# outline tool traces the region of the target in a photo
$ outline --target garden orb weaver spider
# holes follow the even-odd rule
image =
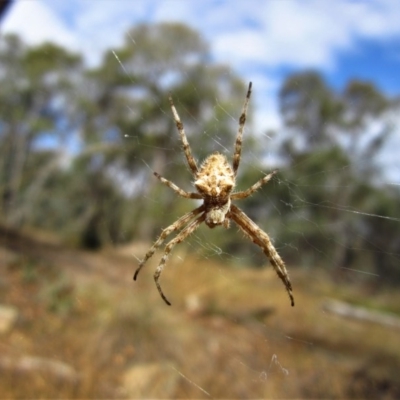
[[[169,255],[175,246],[183,241],[198,228],[203,221],[208,227],[212,228],[221,225],[225,228],[229,227],[230,220],[234,221],[247,237],[262,249],[285,286],[293,307],[294,303],[291,283],[284,263],[274,247],[268,235],[262,230],[239,208],[230,201],[247,198],[272,178],[277,171],[272,172],[262,178],[245,191],[233,192],[234,187],[241,156],[243,130],[246,120],[247,110],[253,84],[250,82],[240,118],[233,158],[232,167],[228,162],[227,158],[222,154],[216,152],[207,157],[199,168],[191,153],[191,149],[186,136],[183,126],[170,94],[169,100],[174,118],[181,140],[188,165],[194,177],[194,184],[197,192],[187,192],[154,171],[154,175],[162,182],[180,196],[189,199],[203,199],[203,204],[194,210],[187,213],[162,231],[159,237],[146,254],[132,278],[137,279],[138,274],[145,264],[153,255],[157,248],[161,246],[167,236],[176,231],[180,231],[166,246],[163,255],[154,275],[155,284],[162,298],[167,305],[172,305],[165,296],[159,283],[160,276],[166,264]]]

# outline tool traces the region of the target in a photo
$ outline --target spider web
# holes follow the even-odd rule
[[[244,189],[243,180],[246,170],[258,179],[276,168],[282,170],[264,188],[252,196],[266,205],[250,216],[270,235],[279,254],[293,254],[290,259],[284,258],[292,283],[296,306],[291,307],[284,287],[260,249],[251,243],[237,250],[236,246],[249,242],[232,222],[229,232],[221,227],[211,230],[203,224],[188,240],[174,249],[161,278],[161,283],[173,307],[167,307],[159,296],[151,277],[163,251],[155,254],[132,287],[133,294],[145,311],[137,319],[146,329],[146,342],[136,343],[141,332],[133,332],[132,343],[138,355],[133,358],[134,365],[146,361],[166,362],[170,370],[183,381],[178,397],[197,398],[250,398],[349,397],[349,392],[343,392],[343,384],[368,386],[368,380],[379,376],[379,370],[385,363],[397,372],[398,364],[390,356],[390,351],[379,346],[381,342],[396,343],[391,327],[371,314],[367,323],[350,314],[346,320],[339,316],[334,300],[361,306],[352,310],[359,315],[366,307],[387,312],[387,295],[378,286],[383,274],[359,263],[353,268],[338,267],[335,274],[327,274],[337,261],[322,243],[353,251],[354,257],[363,257],[366,251],[356,240],[350,245],[344,240],[339,245],[332,233],[332,226],[315,219],[306,212],[311,206],[321,214],[335,213],[337,220],[357,225],[367,218],[381,222],[380,229],[394,225],[399,233],[400,214],[369,212],[368,202],[338,202],[327,196],[317,201],[310,197],[309,187],[322,191],[331,184],[337,192],[343,189],[338,182],[328,183],[332,174],[345,179],[349,164],[323,168],[315,173],[324,184],[314,183],[312,174],[305,175],[295,174],[307,161],[286,160],[292,166],[289,176],[277,154],[284,136],[293,134],[279,127],[274,135],[267,132],[274,117],[263,118],[275,104],[263,101],[262,91],[254,78],[253,93],[249,106],[255,117],[246,124],[238,176],[238,189]],[[213,114],[219,112],[233,122],[232,144],[226,144],[219,132],[220,120],[215,116],[213,125],[206,129],[191,114],[177,94],[172,94],[190,143],[196,134],[202,137],[191,149],[195,157],[208,153],[210,147],[232,159],[238,119],[245,96],[245,91],[239,99],[232,99],[233,111],[227,111],[220,98],[215,98]],[[192,178],[186,165],[178,133],[174,130],[175,139],[162,149],[175,156],[165,162],[165,178],[186,182],[182,189],[191,190]],[[147,157],[140,157],[143,168],[134,180],[114,173],[127,197],[141,190],[153,177],[155,167]],[[172,223],[183,214],[170,212],[165,199],[171,190],[156,181],[165,195],[155,198],[143,192],[142,199],[157,206],[158,212]],[[400,185],[397,158],[394,162],[380,186],[396,188]],[[377,239],[372,239],[369,251],[376,257],[384,256],[399,261],[398,252],[387,253]],[[125,133],[126,145],[134,141],[136,147],[146,153],[159,148],[145,143],[133,133]],[[135,71],[123,63],[117,49],[112,54],[126,76],[135,84]],[[162,105],[157,97],[149,97],[165,120],[172,120],[171,110]],[[137,301],[129,300],[125,306],[133,317],[130,321],[135,324]],[[227,235],[235,241],[231,252],[218,235]],[[191,88],[196,97],[202,98],[202,88],[194,81]],[[263,152],[251,150],[250,139],[262,144]],[[186,200],[185,212],[195,208],[199,202]],[[318,232],[319,241],[310,240],[306,234],[311,231]],[[168,170],[182,170],[182,177],[168,176]],[[136,266],[135,253],[131,270],[126,276],[130,280]],[[177,66],[177,72],[190,80],[184,69]],[[226,74],[237,77],[237,72],[227,68]],[[390,385],[385,376],[377,384]],[[136,46],[138,39],[131,36],[132,47]],[[282,193],[282,198],[273,197],[274,192]],[[341,280],[342,271],[346,271],[346,280]],[[252,199],[237,203],[242,207]],[[265,209],[268,217],[257,213]],[[358,285],[360,281],[366,283],[360,290]],[[305,260],[304,252],[313,257]],[[291,220],[300,221],[295,227]],[[152,282],[147,287],[146,279]]]
[[[317,334],[308,332],[311,328],[316,329],[322,324],[332,325],[337,331],[345,323],[329,311],[326,301],[336,296],[331,286],[325,293],[325,297],[318,292],[320,287],[326,287],[326,275],[318,273],[327,270],[335,261],[329,252],[310,241],[306,242],[314,254],[313,263],[300,274],[293,261],[287,264],[289,274],[292,278],[296,306],[289,310],[275,309],[277,303],[271,300],[266,291],[264,307],[258,301],[241,304],[244,311],[235,309],[240,301],[231,307],[219,298],[229,295],[229,286],[237,283],[231,277],[232,265],[235,272],[239,266],[251,267],[252,259],[226,251],[213,241],[208,228],[203,226],[189,237],[182,249],[177,247],[164,272],[162,280],[167,292],[173,296],[176,292],[174,279],[190,280],[195,294],[186,296],[187,311],[195,314],[202,306],[199,293],[211,290],[201,285],[197,274],[191,270],[189,277],[185,278],[174,274],[171,280],[171,271],[180,264],[191,263],[193,258],[215,278],[226,291],[218,291],[209,296],[214,299],[215,304],[206,306],[204,312],[212,314],[209,321],[211,328],[205,332],[209,341],[199,340],[200,349],[192,352],[206,352],[209,363],[221,363],[219,372],[213,377],[193,372],[203,367],[194,361],[171,367],[191,386],[198,390],[197,396],[212,397],[222,396],[221,389],[216,382],[226,382],[226,390],[222,392],[223,397],[236,396],[240,391],[243,397],[267,396],[297,397],[300,389],[303,396],[307,391],[306,385],[315,385],[315,390],[308,390],[311,396],[323,396],[329,392],[330,378],[319,370],[347,368],[347,360],[337,360],[336,351],[330,342],[323,351],[327,357],[313,357],[309,355],[320,349],[323,338]],[[287,194],[282,202],[290,215],[302,221],[301,227],[291,233],[306,238],[304,232],[315,228],[328,242],[333,240],[328,228],[304,214],[304,209],[312,206],[323,212],[336,212],[338,220],[345,219],[350,223],[357,223],[363,216],[396,224],[400,222],[399,216],[372,213],[352,203],[342,204],[335,203],[328,197],[316,203],[309,199],[304,176],[296,176],[288,181],[278,175],[276,181],[253,196],[263,196],[268,207],[279,214],[279,206],[268,201],[268,193],[279,185]],[[241,163],[238,173],[246,169],[252,169],[261,177],[273,169],[277,160],[274,153],[280,142],[249,123],[245,128]],[[347,281],[356,283],[368,276],[370,285],[381,278],[380,274],[367,268],[359,267],[351,268],[339,267],[347,271]],[[216,131],[207,130],[195,133],[204,136],[204,142],[213,143],[216,150],[225,154],[231,159],[234,144],[229,148],[222,143]],[[246,150],[246,142],[252,134],[268,149],[260,155]],[[289,248],[301,261],[303,254],[295,241],[274,242],[278,252]],[[304,279],[310,280],[310,291],[319,295],[318,304],[313,303],[314,297],[304,299],[302,292],[308,291]],[[282,291],[283,307],[290,308],[284,288],[277,276],[273,284]],[[249,108],[263,108],[257,97],[256,83]],[[176,98],[177,109],[184,124],[188,114],[182,108],[182,103]],[[298,309],[311,308],[306,318],[312,318],[313,324],[303,324],[304,313],[299,313]],[[272,220],[281,229],[294,229],[278,217]],[[334,173],[339,176],[345,176],[348,164],[335,168]],[[241,343],[252,343],[262,357],[256,356]],[[384,251],[378,244],[370,243],[371,251],[378,255]],[[257,315],[263,313],[282,313],[283,317],[275,316],[271,320]],[[328,180],[333,170],[323,169],[316,173]],[[337,388],[333,387],[330,393],[336,396],[346,395],[337,383]],[[173,152],[182,151],[177,132],[176,146],[168,149]],[[357,322],[350,321],[344,329],[358,329]],[[274,239],[273,226],[261,226]],[[254,258],[260,257],[261,250],[254,246],[252,251]],[[227,114],[236,124],[241,109],[237,109],[237,115]],[[163,198],[147,200],[159,202],[160,210],[164,209]],[[260,280],[265,279],[264,270],[257,269],[250,274],[260,272]],[[202,153],[203,148],[192,148],[193,154]],[[389,180],[382,184],[395,186],[400,184]],[[362,248],[350,247],[354,253],[363,252]],[[168,119],[170,110],[159,109]],[[217,228],[219,236],[225,234],[224,228]],[[265,269],[273,270],[265,258]],[[287,324],[281,321],[286,318],[295,322]],[[398,260],[399,254],[394,253],[388,255]],[[152,173],[151,167],[144,158],[143,162]],[[188,206],[188,211],[195,206],[193,200]],[[334,384],[343,377],[332,377]],[[136,138],[131,134],[126,136],[128,141]],[[173,215],[170,223],[174,221],[181,215]],[[190,172],[185,172],[186,178],[191,180]],[[187,355],[196,361],[198,355]],[[198,93],[198,88],[193,83],[193,91]],[[349,291],[341,298],[350,298]],[[297,359],[303,357],[307,366]],[[186,130],[189,140],[193,133]],[[179,274],[185,274],[185,269],[179,269]],[[181,165],[185,165],[183,152]],[[235,226],[231,226],[231,230],[238,231]],[[220,105],[215,98],[215,107]],[[245,241],[242,234],[235,232]],[[294,163],[291,168],[300,167]],[[179,318],[186,318],[181,313]],[[347,247],[345,242],[340,246]],[[249,280],[255,282],[253,276]],[[272,311],[268,306],[272,303]],[[375,328],[371,327],[371,335]]]

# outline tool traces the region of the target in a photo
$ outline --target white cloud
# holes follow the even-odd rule
[[[129,1],[123,0],[85,1],[71,0],[67,2],[58,0],[16,1],[4,22],[3,30],[17,32],[29,43],[38,43],[45,40],[53,40],[68,47],[81,50],[93,63],[98,61],[104,49],[120,45],[123,34],[129,27],[141,21],[151,22],[162,21],[180,21],[192,26],[200,32],[210,44],[215,60],[233,63],[235,69],[241,71],[249,63],[259,63],[265,66],[282,66],[332,68],[338,51],[351,49],[358,37],[366,37],[379,39],[400,34],[400,2],[393,0],[378,0],[365,2],[338,0],[334,2],[315,0],[298,1],[294,0],[264,2],[255,0],[245,2],[204,0],[203,2],[170,0]]]
[[[399,22],[400,14],[400,2],[393,0],[382,0],[380,1],[358,2],[352,2],[347,5],[346,10],[346,17],[348,25],[352,26],[352,30],[354,34],[368,38],[382,39],[391,37],[400,34],[400,26]]]
[[[67,2],[59,0],[32,0],[28,1],[20,0],[12,5],[4,21],[2,28],[3,33],[16,33],[25,41],[30,44],[39,44],[47,41],[51,41],[75,51],[78,51],[85,55],[85,59],[91,66],[100,62],[101,56],[105,50],[122,44],[123,36],[127,29],[140,19],[146,20],[146,1],[89,1],[71,0]]]
[[[23,38],[25,42],[35,45],[48,41],[52,41],[75,50],[79,48],[76,35],[70,31],[64,22],[63,17],[58,15],[50,8],[40,1],[16,1],[11,7],[4,20],[2,28],[3,33],[16,33]]]
[[[253,26],[238,30],[227,30],[219,34],[213,42],[213,47],[218,59],[229,59],[235,63],[245,65],[251,62],[261,63],[267,66],[274,66],[287,65],[294,67],[316,67],[325,69],[334,68],[337,52],[352,49],[358,39],[364,37],[381,39],[400,34],[400,2],[386,0],[381,2],[373,1],[365,3],[344,1],[326,2],[314,1],[288,1],[252,2],[247,3],[252,10],[252,16],[256,22]],[[236,3],[232,3],[232,9],[229,13],[236,13],[234,9]]]

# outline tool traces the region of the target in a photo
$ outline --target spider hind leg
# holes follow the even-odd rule
[[[291,306],[294,306],[294,298],[292,292],[292,286],[284,263],[272,243],[268,235],[263,231],[239,208],[232,204],[229,216],[236,223],[246,236],[261,248],[270,261],[277,274],[285,286],[291,302]]]
[[[172,305],[165,296],[163,292],[159,283],[159,279],[162,272],[166,264],[169,255],[175,246],[185,240],[188,236],[194,232],[205,219],[205,214],[201,214],[198,218],[194,220],[188,225],[173,239],[166,245],[164,253],[159,265],[156,270],[154,276],[155,283],[158,290],[162,298],[167,305]]]
[[[166,228],[162,231],[159,237],[153,245],[148,251],[143,259],[140,263],[139,266],[135,272],[133,278],[135,282],[140,271],[149,259],[152,257],[155,252],[162,244],[168,235],[180,229],[185,225],[193,218],[204,210],[204,206],[202,204],[201,206],[189,212],[180,218],[174,223]]]

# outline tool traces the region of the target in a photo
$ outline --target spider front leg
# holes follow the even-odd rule
[[[183,145],[183,149],[190,169],[195,174],[197,173],[198,169],[196,162],[193,156],[192,157],[191,149],[189,144],[185,133],[183,124],[181,121],[178,113],[173,102],[172,96],[170,94],[169,99],[169,100],[171,108],[177,128]]]
[[[204,210],[204,204],[196,209],[186,214],[179,219],[174,223],[163,230],[157,240],[149,250],[146,254],[144,258],[140,263],[138,268],[134,274],[133,280],[136,280],[139,273],[145,264],[152,256],[157,249],[164,241],[167,236],[173,232],[179,229],[190,221],[194,217],[200,213]]]
[[[173,190],[180,196],[185,198],[194,199],[202,199],[202,197],[200,193],[192,192],[187,192],[180,188],[172,182],[166,179],[161,176],[156,172],[152,173],[164,184],[169,187]]]
[[[239,125],[235,145],[235,150],[233,158],[233,169],[235,176],[236,176],[240,161],[241,157],[242,141],[244,126],[246,121],[248,104],[250,99],[252,86],[252,81],[249,84],[245,102],[243,106],[241,115],[239,119]]]
[[[186,239],[190,234],[194,232],[205,219],[205,214],[203,214],[193,221],[187,226],[173,239],[166,245],[164,253],[159,265],[156,270],[154,276],[155,283],[160,294],[163,299],[167,305],[172,305],[167,299],[164,294],[158,281],[163,269],[164,269],[167,260],[170,253],[175,246],[175,245],[180,243]]]
[[[232,200],[243,199],[248,197],[256,191],[263,185],[267,183],[277,172],[277,169],[269,174],[262,178],[257,182],[251,186],[251,187],[244,191],[237,192],[232,194],[231,197]]]
[[[291,301],[291,305],[294,306],[294,301],[291,283],[284,263],[274,247],[268,235],[257,226],[244,212],[234,205],[232,203],[230,212],[228,216],[235,221],[241,230],[256,244],[263,249],[264,253],[269,259],[273,267],[285,286]]]

